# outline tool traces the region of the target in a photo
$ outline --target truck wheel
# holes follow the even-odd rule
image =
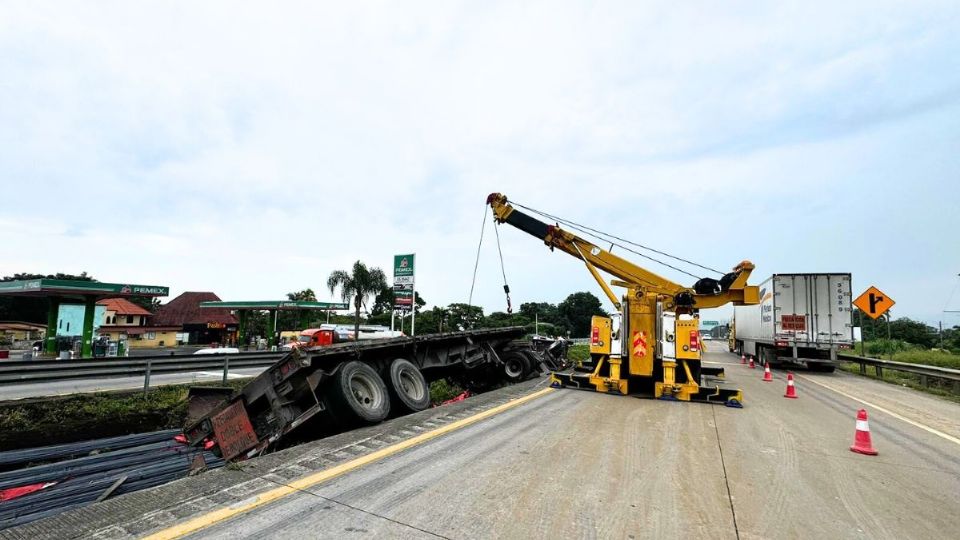
[[[380,422],[386,418],[390,411],[390,402],[388,390],[382,379],[373,368],[359,361],[351,361],[342,365],[335,375],[332,381],[332,407],[337,419],[349,423],[351,419],[371,424]]]
[[[399,358],[392,361],[389,368],[389,390],[394,404],[399,408],[409,412],[416,412],[424,410],[430,405],[430,397],[429,386],[419,369],[412,363],[405,359]]]
[[[504,354],[501,358],[503,365],[503,376],[508,382],[515,383],[522,381],[530,371],[529,362],[525,355],[519,352],[511,352]]]

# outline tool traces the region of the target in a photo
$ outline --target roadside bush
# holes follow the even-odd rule
[[[589,344],[575,344],[569,348],[567,356],[570,362],[580,365],[584,362],[590,359]]]
[[[921,347],[902,340],[879,339],[866,342],[866,356],[870,356],[875,357],[884,356],[888,358],[892,355],[900,352],[914,350],[920,350]]]
[[[440,379],[430,383],[430,400],[432,404],[437,405],[445,401],[453,398],[462,393],[464,389],[447,379]]]
[[[929,365],[948,368],[960,369],[960,355],[945,351],[923,350],[908,350],[893,354],[894,361]]]

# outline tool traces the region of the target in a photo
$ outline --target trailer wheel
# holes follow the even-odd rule
[[[511,352],[504,354],[501,358],[503,365],[503,374],[505,379],[510,382],[514,383],[522,381],[530,371],[530,367],[529,362],[526,356],[520,352]]]
[[[429,387],[424,377],[418,368],[411,362],[405,359],[397,358],[389,366],[389,390],[394,404],[410,412],[416,412],[424,410],[430,405],[430,396]]]
[[[348,423],[352,420],[373,424],[384,420],[390,412],[390,402],[388,390],[384,382],[372,367],[358,361],[351,361],[342,365],[333,378],[331,382],[333,388],[331,393],[333,410],[337,419]]]

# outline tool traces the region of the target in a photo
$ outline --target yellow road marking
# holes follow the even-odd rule
[[[882,407],[877,405],[853,396],[833,387],[803,375],[795,374],[795,376],[837,393],[855,401],[912,425],[956,444],[960,445],[960,439],[931,427],[915,421]]]
[[[508,402],[466,418],[454,422],[336,466],[301,478],[281,487],[275,488],[225,508],[213,511],[147,536],[146,540],[167,540],[183,537],[240,514],[244,513],[273,501],[311,487],[366,465],[372,463],[456,430],[460,429],[545,395],[554,389],[546,388],[537,392]]]

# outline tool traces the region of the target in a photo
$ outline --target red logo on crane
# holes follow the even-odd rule
[[[638,357],[645,357],[647,354],[647,336],[645,332],[641,331],[634,331],[632,343],[633,345],[633,356]]]

